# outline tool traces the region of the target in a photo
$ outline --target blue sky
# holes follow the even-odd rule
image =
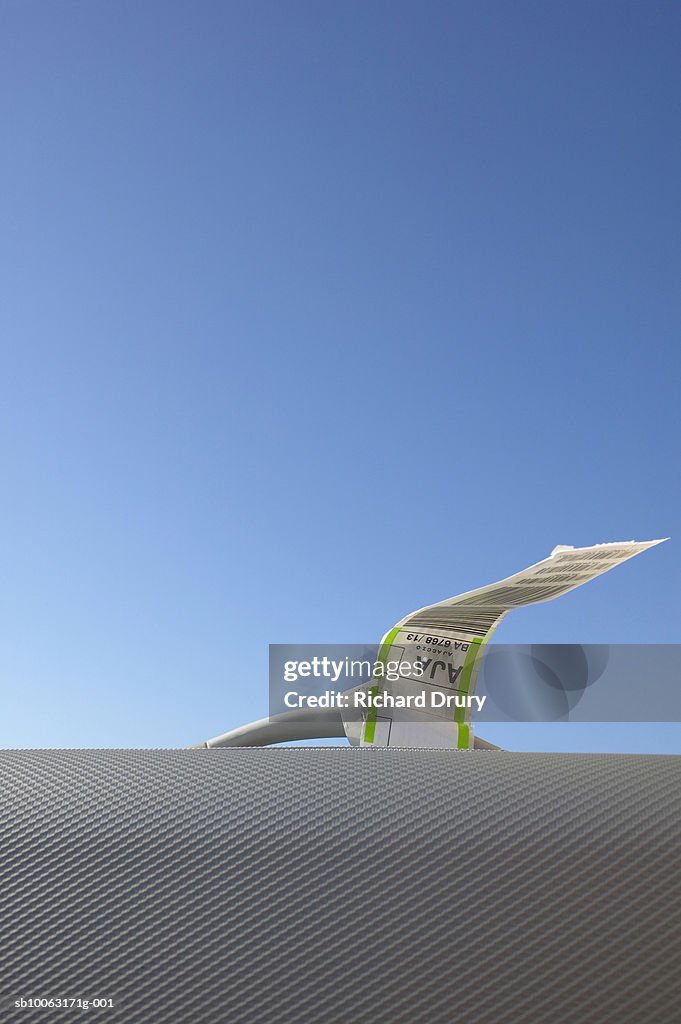
[[[672,536],[666,543],[562,600],[512,615],[498,632],[503,642],[679,642],[679,354],[681,10],[673,3],[590,2],[328,3],[6,0],[0,8],[0,216],[0,429],[2,572],[0,588],[0,744],[7,746],[176,746],[203,739],[266,713],[268,642],[372,642],[409,610],[509,574],[545,556],[554,545]],[[498,727],[490,740],[545,748],[681,750],[680,728],[530,727]]]

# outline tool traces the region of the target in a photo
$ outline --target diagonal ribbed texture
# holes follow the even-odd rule
[[[539,754],[360,748],[244,748],[178,751],[102,750],[0,752],[0,1020],[10,1022],[97,1020],[116,1022],[285,1024],[550,1022],[554,1024],[670,1024],[680,1019],[681,757]],[[114,1009],[14,1009],[15,998],[113,998]]]

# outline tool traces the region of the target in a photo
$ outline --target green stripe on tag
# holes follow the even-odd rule
[[[377,715],[377,708],[371,706],[368,711],[364,729],[364,743],[374,743]],[[390,649],[393,642],[400,630],[400,627],[394,627],[386,636],[379,650],[377,660],[382,664],[385,669]],[[378,686],[373,686],[370,691],[372,702],[378,691]]]
[[[456,688],[464,694],[468,694],[475,662],[479,649],[483,642],[483,638],[476,637],[471,641]],[[461,725],[464,722],[467,709],[458,707],[455,709],[454,720]]]
[[[387,635],[380,648],[377,660],[382,663],[385,668],[390,648],[394,640],[397,636],[400,630],[400,627],[394,627]]]
[[[372,704],[367,713],[367,717],[365,722],[364,737],[364,743],[373,743],[374,741],[377,716],[377,709]],[[378,686],[371,687],[370,693],[372,700],[372,702],[378,691]]]

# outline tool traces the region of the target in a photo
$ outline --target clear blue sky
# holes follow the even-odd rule
[[[506,575],[545,556],[554,545],[673,536],[664,544],[567,598],[511,616],[497,636],[506,642],[679,642],[679,429],[681,8],[673,2],[288,2],[4,0],[0,8],[1,408],[0,745],[175,746],[203,739],[266,713],[268,642],[372,642],[409,610]],[[680,729],[608,731],[606,727],[535,727],[502,734],[488,736],[519,746],[681,750]]]

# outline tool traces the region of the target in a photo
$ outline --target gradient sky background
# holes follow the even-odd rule
[[[512,615],[496,635],[505,642],[679,642],[679,428],[681,7],[672,2],[281,2],[4,0],[0,8],[1,409],[0,744],[7,746],[177,746],[201,740],[266,713],[268,642],[372,642],[409,610],[507,575],[545,556],[554,545],[672,536],[662,545],[566,598]],[[489,726],[484,735],[510,747],[681,751],[681,727]]]

